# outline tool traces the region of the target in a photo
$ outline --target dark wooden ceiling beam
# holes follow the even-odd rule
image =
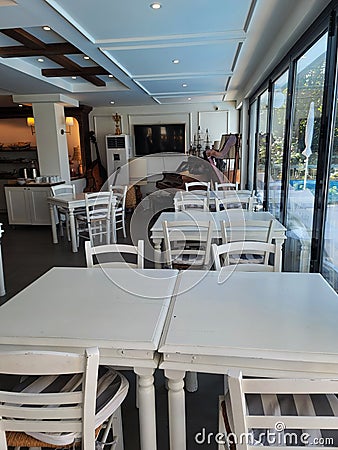
[[[47,48],[47,44],[46,44],[40,40],[24,30],[19,28],[14,29],[6,29],[0,30],[0,32],[11,38],[16,40],[30,49],[42,50]],[[81,72],[81,71],[82,67],[72,61],[64,55],[54,55],[48,54],[47,58],[55,62],[64,68],[72,71]],[[102,80],[94,75],[88,75],[81,73],[81,77],[87,81],[99,87],[106,86],[106,83]]]
[[[61,77],[78,76],[80,77],[84,75],[107,75],[110,73],[109,72],[101,67],[97,66],[99,67],[84,67],[77,71],[78,70],[71,70],[63,68],[57,69],[42,69],[41,73],[42,73],[43,76],[50,77]]]
[[[0,47],[0,57],[7,58],[18,57],[22,57],[43,56],[47,57],[50,55],[80,54],[84,53],[82,52],[70,43],[58,43],[54,44],[46,44],[46,48],[33,49],[22,46],[16,46]]]
[[[41,49],[46,48],[46,44],[42,41],[32,35],[24,30],[20,28],[16,28],[14,29],[2,29],[1,32],[2,33],[11,38],[19,42],[29,48],[34,49]]]
[[[71,71],[81,72],[82,69],[83,68],[68,58],[64,56],[58,55],[54,56],[52,55],[48,58],[50,59],[58,64]],[[106,86],[106,83],[102,80],[93,75],[87,75],[83,73],[80,76],[87,81],[95,85],[96,86],[101,87]],[[72,75],[70,76],[74,76],[76,75]]]

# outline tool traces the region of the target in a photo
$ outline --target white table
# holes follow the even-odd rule
[[[156,450],[155,396],[153,381],[153,373],[158,364],[158,356],[156,352],[176,282],[177,271],[119,269],[53,268],[2,306],[0,310],[0,350],[36,348],[63,351],[82,352],[84,348],[98,346],[100,351],[100,363],[123,367],[131,367],[138,376],[138,396],[141,450]]]
[[[53,243],[58,243],[57,231],[56,227],[55,214],[55,207],[61,207],[68,210],[69,218],[69,222],[71,238],[71,244],[73,253],[78,251],[77,244],[76,227],[74,214],[74,210],[85,207],[85,193],[79,193],[74,196],[70,194],[64,194],[46,198],[49,204],[51,220],[52,234]]]
[[[168,382],[170,446],[171,450],[184,450],[186,446],[185,425],[185,409],[183,381],[186,371],[213,373],[226,373],[229,368],[240,368],[245,375],[281,377],[338,377],[338,296],[320,274],[290,273],[253,273],[235,272],[222,283],[217,272],[187,271],[179,275],[180,282],[176,289],[177,294],[158,349],[162,354],[162,360],[159,367],[164,369]]]
[[[78,251],[77,243],[76,226],[74,212],[77,209],[81,209],[85,208],[85,193],[79,193],[74,196],[71,194],[63,194],[46,198],[49,204],[51,220],[52,234],[53,243],[58,243],[57,231],[56,227],[55,214],[55,207],[61,207],[67,210],[69,215],[69,222],[71,238],[71,244],[73,253]],[[113,200],[117,198],[113,196]]]
[[[245,231],[245,239],[248,240],[255,237],[257,240],[257,228],[251,228],[245,226],[246,221],[258,220],[261,221],[268,221],[275,218],[270,212],[251,212],[240,209],[232,210],[214,212],[205,212],[201,211],[197,212],[192,211],[170,212],[162,212],[159,217],[152,227],[150,237],[154,245],[154,255],[155,267],[161,267],[162,256],[161,251],[162,242],[164,238],[162,224],[163,220],[172,221],[196,221],[196,227],[191,232],[192,236],[195,232],[197,239],[199,235],[198,226],[198,222],[211,220],[213,222],[213,228],[212,239],[219,239],[222,237],[221,228],[221,220],[225,220],[230,226],[236,224],[236,228],[232,227],[231,231],[232,239],[237,239],[242,240]],[[280,222],[276,220],[272,237],[277,245],[275,257],[279,263],[280,268],[282,263],[282,247],[283,243],[286,238],[286,228]],[[262,234],[265,232],[262,229]]]

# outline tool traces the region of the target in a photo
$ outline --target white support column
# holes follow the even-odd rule
[[[64,106],[79,106],[77,101],[61,94],[37,94],[35,95],[21,95],[13,96],[13,102],[32,104],[34,119],[39,162],[39,167],[41,175],[45,176],[52,175],[58,175],[67,182],[70,182],[70,176],[68,156],[68,149],[66,135],[61,132],[66,129],[64,110]]]
[[[249,129],[249,99],[244,99],[242,103],[241,117],[242,131],[241,129],[242,136],[241,143],[242,147],[241,152],[241,161],[240,165],[241,177],[241,189],[245,189],[245,185],[247,184],[248,172],[247,170],[248,166],[248,155],[249,147],[248,149]]]

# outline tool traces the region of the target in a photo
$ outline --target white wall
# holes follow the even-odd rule
[[[90,122],[90,127],[94,130],[100,153],[103,164],[106,165],[105,144],[104,138],[106,134],[115,134],[115,123],[111,117],[117,113],[121,116],[122,130],[122,134],[131,134],[133,143],[133,124],[140,124],[181,123],[186,123],[186,148],[188,150],[194,134],[197,130],[199,123],[203,127],[201,131],[204,132],[207,127],[211,135],[212,140],[218,140],[225,133],[235,133],[239,132],[239,114],[235,107],[235,102],[224,102],[216,104],[214,103],[196,104],[159,105],[147,106],[120,107],[116,106],[95,108],[91,111],[89,118]],[[224,131],[221,131],[221,125],[224,121]],[[91,155],[95,158],[94,148]],[[216,137],[219,132],[219,138]]]

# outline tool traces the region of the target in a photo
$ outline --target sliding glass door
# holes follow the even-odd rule
[[[336,117],[333,131],[332,148],[330,168],[330,174],[327,204],[327,209],[325,227],[325,232],[322,262],[322,271],[323,275],[338,292],[338,208],[338,116],[337,112],[338,106],[338,101],[337,99],[336,110]]]
[[[297,60],[294,92],[293,113],[288,180],[288,197],[286,226],[288,230],[287,249],[285,253],[284,270],[307,272],[310,267],[311,246],[316,178],[319,138],[323,100],[323,96],[326,60],[327,34],[325,34]]]

